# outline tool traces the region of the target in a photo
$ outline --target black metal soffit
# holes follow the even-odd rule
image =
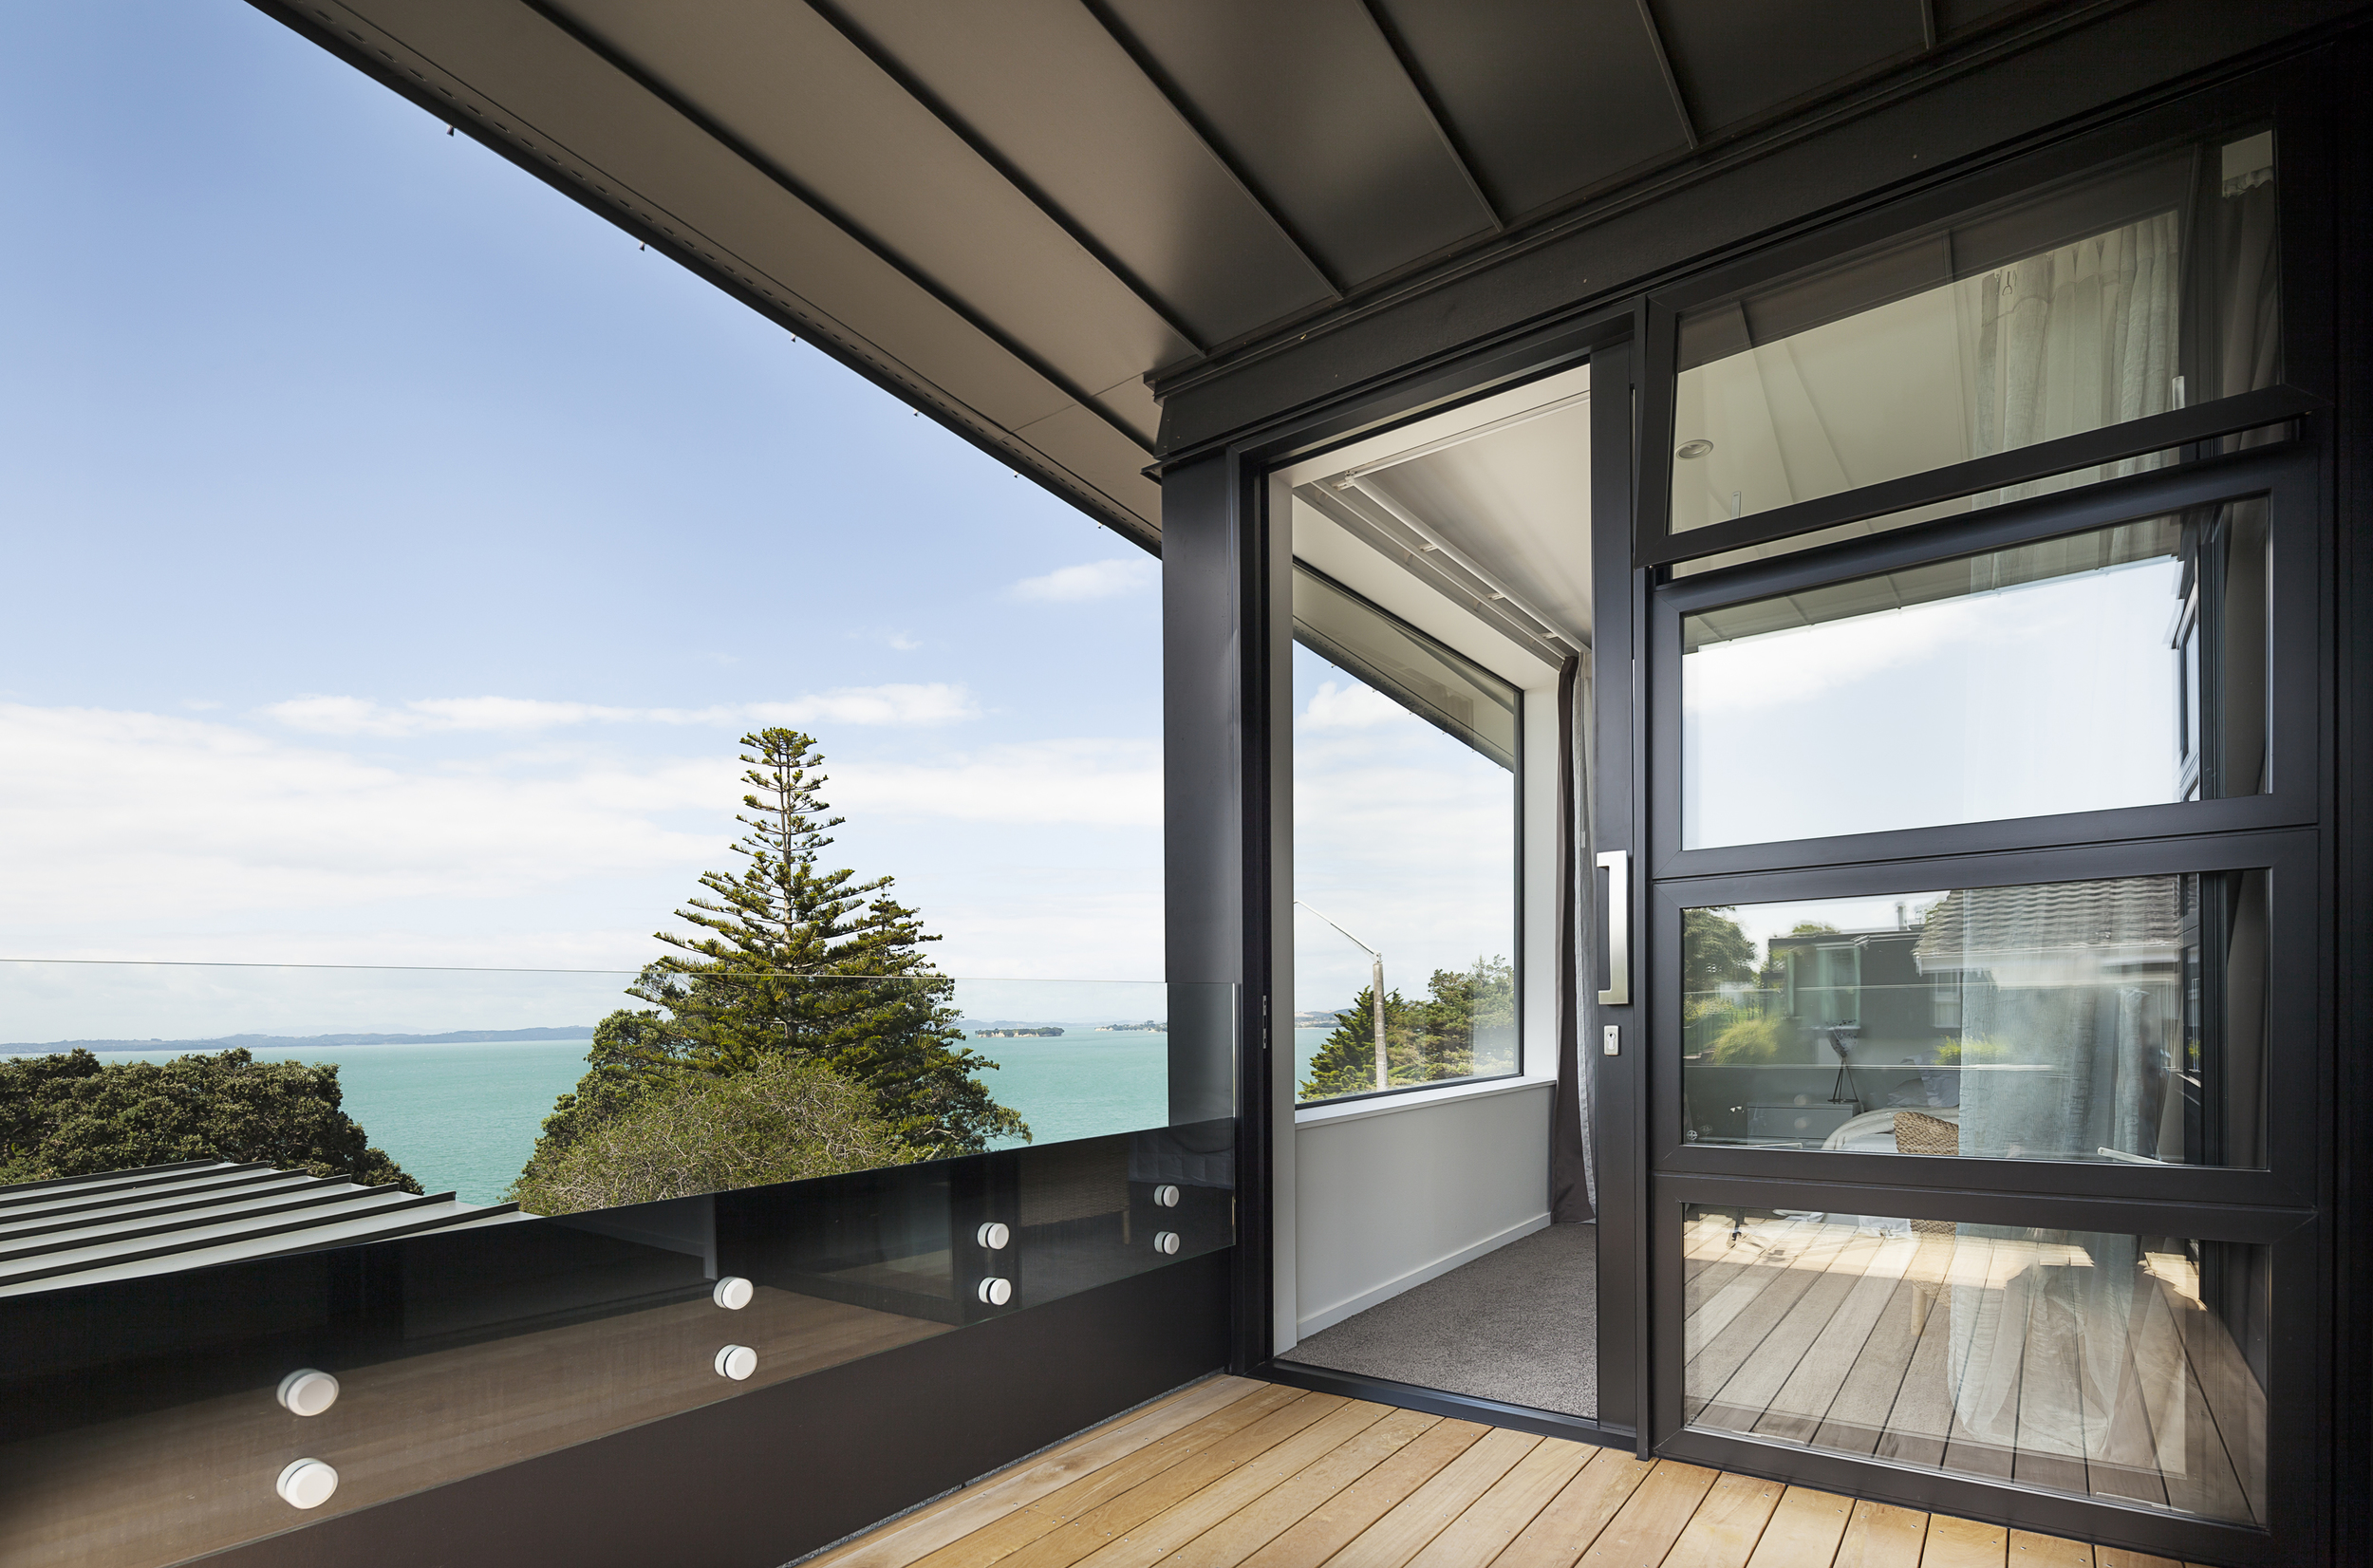
[[[1723,139],[1917,59],[1944,40],[2056,6],[2023,0],[252,0],[254,4],[714,282],[1126,535],[1158,550],[1159,486],[1147,476],[1160,420],[1149,381],[1269,338]]]

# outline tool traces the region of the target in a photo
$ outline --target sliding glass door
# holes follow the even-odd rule
[[[1635,676],[1599,686],[1616,762],[1608,924],[1634,973],[1606,979],[1601,1081],[1635,1111],[1606,1147],[1633,1154],[1647,1447],[1662,1454],[2198,1560],[2303,1560],[2321,1540],[2329,1100],[2324,492],[2309,395],[2286,379],[2275,121],[2237,104],[2159,143],[1905,225],[1821,260],[1692,287],[1642,311],[1640,507],[1630,547]]]

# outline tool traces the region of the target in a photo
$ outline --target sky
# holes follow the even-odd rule
[[[607,1011],[616,976],[390,978],[379,970],[149,969],[148,962],[631,972],[703,870],[732,866],[738,736],[763,723],[807,729],[826,753],[839,864],[895,877],[955,976],[1149,982],[1162,977],[1158,565],[1149,555],[509,164],[235,0],[0,6],[0,159],[15,240],[0,252],[0,437],[9,611],[0,619],[0,959],[124,961],[0,965],[0,1040],[578,1024]],[[1047,986],[1001,993],[1017,1016],[1086,1017],[1117,996]]]
[[[1682,660],[1685,847],[1751,843],[2168,802],[2177,798],[2177,669],[2171,643],[2183,572],[2171,556],[1705,645]]]
[[[1294,649],[1295,894],[1309,906],[1295,909],[1295,1004],[1298,1011],[1340,1010],[1372,981],[1371,958],[1351,937],[1384,954],[1386,990],[1421,999],[1434,969],[1467,969],[1479,959],[1515,958],[1517,787],[1512,774],[1303,646]]]

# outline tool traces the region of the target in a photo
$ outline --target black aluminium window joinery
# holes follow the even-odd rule
[[[1598,1010],[1621,1031],[1620,1056],[1591,1055],[1601,1183],[1601,1441],[1621,1441],[1635,1419],[1637,1450],[2206,1560],[2320,1560],[2332,1517],[2331,1188],[2332,979],[2328,967],[2333,624],[2322,583],[2330,556],[2331,337],[2333,238],[2318,205],[2329,188],[2328,122],[2314,91],[2335,80],[2312,60],[2278,65],[2005,162],[1815,226],[1752,256],[1561,324],[1547,324],[1247,439],[1225,458],[1257,510],[1263,470],[1551,372],[1588,353],[1594,367],[1597,765],[1598,848],[1631,853],[1636,1006]],[[2301,1031],[2282,1070],[2305,1073],[2321,1121],[2273,1169],[2084,1172],[2095,1187],[2068,1197],[2057,1164],[1891,1181],[1824,1167],[1820,1151],[1680,1151],[1648,1072],[1656,1045],[1648,978],[1672,941],[1662,917],[1721,880],[1740,898],[1868,870],[1865,890],[1941,885],[1907,869],[1990,858],[1998,884],[2190,866],[2273,867],[2306,901],[2289,904],[2285,1002]],[[2272,445],[2184,462],[2101,487],[2025,500],[1780,560],[1723,567],[1677,583],[1664,568],[1750,542],[1707,527],[1676,546],[1665,533],[1661,419],[1669,419],[1677,309],[2048,178],[2250,115],[2273,118],[2283,143],[2284,383],[2148,427],[2139,440],[2214,448],[2217,436],[2285,426]],[[1916,563],[2000,540],[2050,536],[2135,505],[2146,491],[2170,507],[2264,494],[2287,535],[2288,564],[2276,567],[2274,781],[2266,794],[1827,840],[1679,851],[1649,841],[1672,814],[1658,797],[1670,772],[1662,681],[1684,605],[1751,597],[1750,587],[1833,577],[1845,560]],[[2280,1286],[2269,1456],[2280,1484],[2269,1528],[2210,1523],[2005,1483],[1911,1473],[1901,1467],[1690,1428],[1680,1420],[1675,1238],[1684,1203],[1815,1202],[1845,1190],[1897,1194],[1897,1212],[2026,1223],[2138,1224],[2266,1246]],[[2132,420],[2090,445],[2018,449],[2016,464],[1915,479],[1930,499],[2027,480],[2129,443]],[[1832,496],[1792,518],[1799,532],[1885,514],[1905,497],[1874,491]],[[1733,1152],[1783,1165],[1716,1169]]]
[[[2306,562],[2320,548],[2318,456],[2309,442],[2294,441],[2066,493],[1660,586],[1649,607],[1651,735],[1658,792],[1651,832],[1651,870],[1656,878],[1687,878],[1934,854],[1957,854],[2225,830],[2258,830],[2315,821],[2322,801],[2316,769],[2319,615],[2315,575],[2287,564]],[[2264,792],[2214,799],[1878,831],[1843,837],[1684,848],[1679,824],[1682,623],[1700,610],[2106,527],[2149,515],[2198,510],[2259,495],[2267,499],[2274,569],[2269,620],[2270,787]]]
[[[1629,521],[1637,678],[1601,685],[1601,702],[1635,700],[1629,733],[1644,741],[1632,830],[1645,840],[1636,914],[1651,1059],[1638,1125],[1643,1235],[1634,1250],[1649,1372],[1639,1450],[2198,1560],[2317,1560],[2330,1526],[2331,1355],[2325,1332],[2331,1247],[2333,1020],[2327,999],[2329,659],[2326,347],[2312,341],[2330,245],[2299,242],[2300,214],[2315,210],[2318,118],[2310,107],[2269,104],[2272,71],[2197,112],[2200,124],[2270,118],[2285,142],[2282,382],[2227,398],[1677,532],[1667,507],[1680,310],[1950,215],[1956,202],[2007,196],[2037,168],[2055,177],[2080,171],[2090,145],[2126,153],[2166,131],[2170,116],[2080,141],[2003,174],[1875,214],[1763,258],[1661,292],[1643,307],[1636,509]],[[1691,1140],[1682,1061],[1682,946],[1685,910],[1928,889],[2193,876],[2261,876],[2270,912],[2262,1065],[2268,1139],[2259,1167],[1828,1149]],[[1681,655],[1690,616],[2052,540],[2154,516],[2206,517],[2256,496],[2267,514],[2266,780],[2254,793],[1810,838],[1684,847]],[[1989,1476],[1832,1450],[1698,1411],[1690,1358],[1685,1219],[1708,1212],[1899,1215],[1932,1229],[1994,1225],[2043,1238],[2073,1231],[2185,1236],[2214,1256],[2243,1258],[2253,1298],[2236,1322],[2264,1394],[2260,1492],[2223,1517],[2070,1490],[2024,1471]],[[2188,461],[1763,559],[1675,573],[1672,566],[2179,446]]]
[[[2314,68],[2294,64],[2264,69],[2226,88],[2216,89],[1838,221],[1653,292],[1642,301],[1639,498],[1632,540],[1635,565],[1663,566],[1874,519],[2011,485],[2183,448],[2207,452],[2245,432],[2324,414],[2331,407],[2332,346],[2325,336],[2299,328],[2327,300],[2330,241],[2312,195],[2282,200],[2270,244],[2281,279],[2274,375],[2231,396],[2178,398],[2167,410],[1728,519],[1675,530],[1672,514],[1675,396],[1684,316],[1720,302],[1751,298],[1757,291],[1950,226],[1971,214],[2002,211],[2026,193],[2079,183],[2092,171],[2214,137],[2218,127],[2270,126],[2281,161],[2283,188],[2312,193],[2324,178],[2327,119],[2313,102]],[[2200,312],[2210,271],[2188,254],[2177,315],[2187,344],[2213,336]],[[2206,234],[2186,232],[2186,251],[2201,249]]]

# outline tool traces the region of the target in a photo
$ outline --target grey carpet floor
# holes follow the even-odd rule
[[[1553,1224],[1302,1340],[1280,1359],[1527,1407],[1584,1416],[1596,1415],[1596,1225]]]

